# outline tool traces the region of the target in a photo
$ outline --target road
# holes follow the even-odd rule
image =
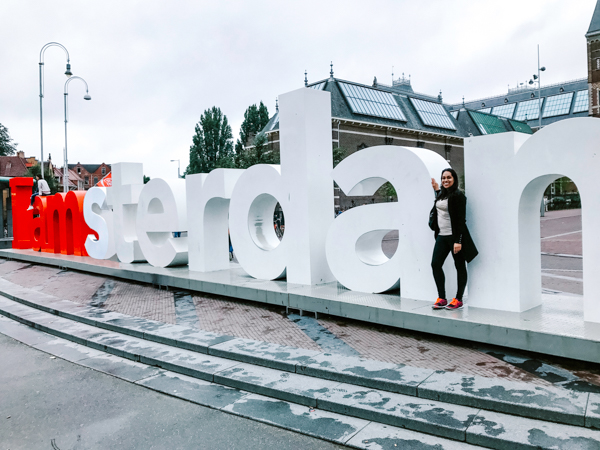
[[[186,402],[75,364],[56,358],[0,334],[0,444],[0,449],[53,450],[114,449],[229,449],[306,449],[344,449],[344,447]]]

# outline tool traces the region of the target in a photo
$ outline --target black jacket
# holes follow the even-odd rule
[[[478,251],[471,237],[466,224],[466,205],[467,201],[466,197],[462,191],[458,190],[448,197],[448,211],[450,218],[454,243],[458,243],[462,245],[462,251],[467,262],[471,262],[477,255]],[[432,213],[432,227],[436,240],[440,231],[437,219],[437,209],[434,202]],[[441,191],[436,191],[436,202],[438,196]]]

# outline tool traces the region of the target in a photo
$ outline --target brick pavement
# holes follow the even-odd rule
[[[158,289],[150,286],[146,286],[138,284],[115,281],[115,286],[103,306],[106,309],[130,315],[172,324],[176,324],[175,304],[172,291]]]
[[[320,347],[300,330],[296,325],[285,317],[283,309],[275,309],[260,305],[254,305],[239,301],[216,297],[194,296],[194,300],[201,328],[208,331],[283,345],[312,350],[321,351]]]

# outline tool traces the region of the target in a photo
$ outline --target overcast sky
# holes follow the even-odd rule
[[[445,102],[457,102],[505,93],[508,87],[528,80],[537,68],[537,43],[541,45],[541,63],[548,68],[543,77],[543,85],[587,77],[586,35],[596,0],[472,0],[216,1],[54,1],[2,0],[0,7],[0,121],[26,154],[40,157],[38,61],[41,47],[50,41],[61,42],[70,52],[73,73],[88,81],[92,102],[83,101],[84,86],[78,79],[69,83],[69,163],[92,163],[128,161],[143,162],[145,173],[152,177],[176,176],[177,164],[169,161],[180,158],[182,173],[186,166],[195,125],[204,110],[216,104],[227,115],[236,137],[247,107],[262,100],[273,115],[277,95],[302,87],[306,68],[310,83],[327,77],[333,60],[335,77],[370,84],[376,75],[380,82],[391,84],[392,65],[397,76],[410,74],[415,91],[435,95],[441,88]],[[65,54],[56,46],[45,52],[44,154],[52,153],[53,163],[61,166],[64,143],[63,102]]]

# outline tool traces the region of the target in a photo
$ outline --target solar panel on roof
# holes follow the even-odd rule
[[[403,121],[407,120],[405,116],[392,94],[365,87],[339,82],[338,83],[341,89],[348,102],[353,113],[378,117],[386,118]]]
[[[307,87],[311,89],[318,90],[322,90],[324,87],[326,83],[325,81],[314,85],[308,86]]]
[[[421,119],[425,125],[447,129],[456,130],[456,127],[450,118],[445,108],[441,104],[422,100],[409,97],[411,102],[417,111]]]
[[[575,103],[573,109],[573,113],[577,113],[587,111],[589,110],[589,94],[588,90],[582,90],[577,92],[575,99]]]
[[[506,104],[499,106],[494,107],[492,110],[492,114],[502,117],[508,118],[512,118],[516,104],[517,103],[512,103],[510,104]]]
[[[492,134],[505,132],[507,131],[501,120],[497,117],[492,115],[484,114],[480,113],[476,111],[469,111],[469,114],[476,125],[483,135]]]
[[[522,121],[525,120],[533,120],[539,118],[539,111],[540,99],[535,99],[526,101],[519,102],[517,110],[514,119]]]
[[[551,97],[547,97],[545,104],[542,117],[544,118],[551,117],[568,114],[570,110],[571,105],[573,96],[573,92],[568,92],[568,93],[556,95]]]

